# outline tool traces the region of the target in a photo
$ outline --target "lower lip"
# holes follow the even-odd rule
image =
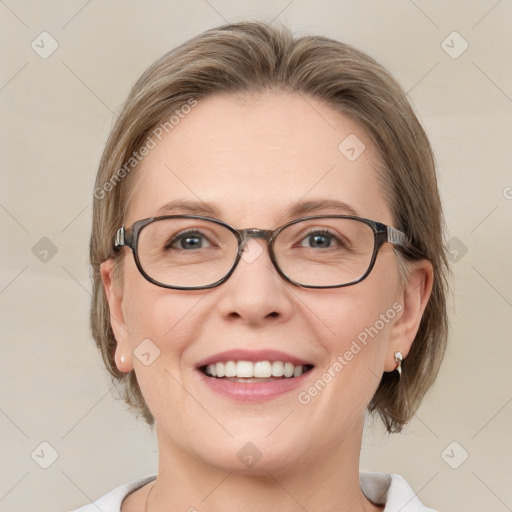
[[[278,379],[271,381],[253,382],[247,383],[230,381],[225,379],[208,377],[199,370],[197,370],[204,383],[214,391],[229,398],[240,401],[247,401],[258,402],[270,400],[291,391],[301,386],[311,373],[312,369],[298,377]]]

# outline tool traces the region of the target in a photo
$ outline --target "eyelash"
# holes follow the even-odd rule
[[[209,238],[203,233],[197,230],[192,229],[179,233],[172,238],[169,242],[165,244],[164,249],[168,250],[172,249],[173,244],[182,240],[189,236],[193,235],[201,238],[209,240]],[[329,237],[333,240],[336,240],[338,244],[344,245],[343,241],[333,233],[327,230],[318,230],[312,229],[311,231],[303,235],[300,241],[304,241],[305,239],[314,235],[319,235]]]

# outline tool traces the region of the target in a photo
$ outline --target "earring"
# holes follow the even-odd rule
[[[400,377],[402,371],[401,367],[403,359],[403,357],[400,351],[394,353],[394,357],[396,365],[395,370],[397,370]]]
[[[125,356],[124,352],[121,356],[120,361],[121,359],[121,363],[124,363],[125,361]]]

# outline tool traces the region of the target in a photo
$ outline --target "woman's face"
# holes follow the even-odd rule
[[[148,282],[137,269],[128,247],[125,254],[121,290],[110,287],[111,261],[102,266],[118,346],[115,359],[123,372],[134,369],[147,404],[156,420],[161,452],[167,448],[225,469],[243,471],[276,470],[331,457],[347,446],[358,447],[366,408],[384,372],[394,370],[394,350],[407,354],[407,329],[403,326],[404,292],[399,283],[397,262],[391,244],[383,244],[371,274],[357,285],[331,289],[305,289],[284,281],[273,268],[265,241],[252,240],[251,258],[242,258],[232,277],[216,288],[192,291],[165,289]],[[239,229],[248,228],[273,229],[304,215],[347,214],[349,210],[323,208],[325,201],[343,201],[360,216],[394,225],[374,168],[379,159],[364,130],[319,101],[283,93],[268,93],[241,99],[228,96],[214,96],[201,101],[148,153],[137,172],[135,188],[124,225],[157,215],[197,213],[215,217]],[[302,376],[271,381],[235,383],[206,376],[197,365],[226,360],[301,362],[314,366]],[[215,207],[215,212],[178,208],[166,211],[165,205],[176,200]],[[320,203],[315,209],[291,218],[283,214],[294,204],[309,201]],[[127,354],[124,364],[120,362],[121,353]]]

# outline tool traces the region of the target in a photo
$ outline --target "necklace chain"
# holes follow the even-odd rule
[[[156,482],[152,485],[152,486],[147,496],[145,506],[145,512],[147,512],[147,508],[150,495],[153,490],[154,487]]]

